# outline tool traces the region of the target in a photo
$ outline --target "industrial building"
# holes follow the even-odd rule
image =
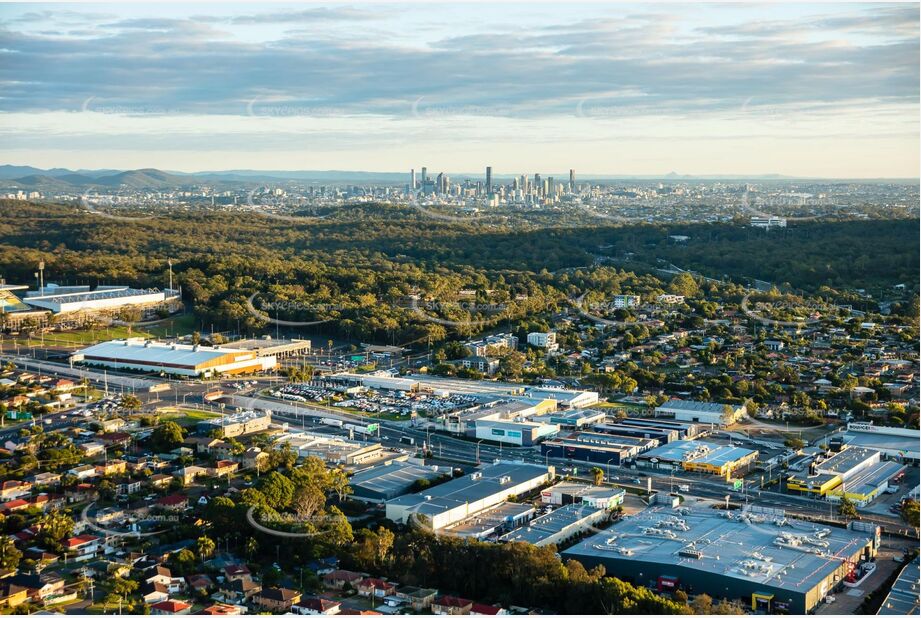
[[[563,559],[576,559],[587,568],[602,564],[609,575],[656,590],[672,593],[680,589],[691,595],[705,593],[716,599],[740,600],[754,612],[804,614],[812,610],[842,581],[853,574],[858,564],[875,558],[880,544],[880,528],[861,522],[852,522],[850,529],[825,527],[786,518],[782,510],[752,508],[739,512],[653,506],[615,523],[609,528],[561,552]]]
[[[610,510],[623,503],[626,493],[624,489],[589,485],[581,483],[569,482],[562,482],[541,491],[541,498],[543,503],[548,505],[563,506],[571,504],[584,504],[596,508]]]
[[[24,303],[14,292],[28,289],[27,285],[16,285],[0,283],[0,314],[4,315],[0,324],[0,328],[11,331],[18,330],[28,323],[38,327],[46,325],[51,314],[50,310],[32,307]]]
[[[678,431],[678,439],[694,439],[704,436],[708,427],[697,423],[659,418],[638,418],[628,417],[618,421],[619,424],[633,427],[650,427]]]
[[[841,451],[826,459],[811,463],[804,469],[791,474],[787,479],[787,488],[791,490],[827,498],[833,501],[839,501],[843,495],[860,506],[865,506],[888,488],[890,481],[904,470],[904,466],[898,462],[882,461],[880,450],[859,447],[844,447]]]
[[[563,506],[549,513],[538,516],[527,524],[500,537],[500,542],[521,542],[540,547],[563,542],[587,530],[592,530],[597,525],[611,516],[607,510],[595,508],[585,503]]]
[[[592,431],[605,434],[647,439],[656,440],[659,446],[679,440],[679,432],[675,429],[648,427],[638,427],[627,425],[620,423],[599,423],[592,426]]]
[[[350,479],[349,484],[353,491],[352,497],[365,502],[378,503],[403,495],[409,492],[415,483],[419,481],[432,481],[446,475],[451,475],[451,468],[442,468],[399,461],[389,461],[382,465],[375,466],[356,472]]]
[[[921,596],[919,596],[919,579],[921,579],[921,558],[917,557],[907,564],[899,575],[877,613],[879,615],[898,615],[907,616],[912,615],[917,616],[921,611]]]
[[[575,430],[581,429],[604,420],[606,416],[604,410],[594,409],[580,409],[568,409],[535,416],[533,420],[543,423],[559,425],[561,428]]]
[[[544,456],[570,459],[588,462],[611,465],[621,465],[627,461],[631,461],[644,452],[656,446],[658,441],[646,439],[587,432],[577,432],[566,436],[546,441],[541,444],[541,452]]]
[[[499,504],[510,498],[534,490],[555,477],[555,468],[523,463],[501,462],[483,467],[472,473],[427,489],[423,492],[398,497],[386,502],[386,518],[401,523],[418,523],[434,530],[440,530]]]
[[[505,398],[496,398],[475,407],[445,415],[442,419],[446,430],[452,433],[478,439],[520,446],[531,446],[548,437],[555,435],[559,432],[559,426],[530,420],[540,414],[550,412],[556,409],[556,401],[551,399]]]
[[[165,344],[139,338],[102,342],[77,352],[70,357],[73,362],[119,370],[131,370],[169,374],[187,377],[210,377],[225,374],[253,373],[273,369],[276,365],[276,358],[271,356],[261,357],[252,351],[243,351],[220,347],[207,347],[199,345]]]
[[[27,292],[23,299],[24,303],[35,308],[50,310],[54,315],[81,312],[95,312],[116,310],[125,306],[145,307],[161,305],[171,298],[178,298],[178,292],[173,290],[147,289],[136,289],[125,286],[98,286],[94,291],[88,286],[73,286],[63,289],[50,283],[41,290]]]
[[[678,421],[687,421],[697,423],[703,423],[718,426],[730,425],[746,414],[744,406],[673,399],[654,409],[656,416],[664,416],[673,418]]]
[[[338,373],[326,377],[325,380],[333,384],[338,383],[351,386],[361,386],[369,389],[389,391],[417,392],[420,388],[419,382],[415,380],[406,378],[368,374]]]
[[[702,441],[690,441],[681,440],[649,450],[637,458],[637,465],[641,467],[676,469],[727,476],[754,463],[758,457],[758,451],[740,447],[715,444]]]
[[[537,509],[526,503],[503,502],[495,506],[475,514],[442,530],[442,532],[456,536],[473,539],[484,540],[492,538],[498,540],[498,537],[507,532],[526,524],[535,514]]]
[[[299,458],[316,457],[329,464],[351,466],[367,465],[381,462],[390,459],[400,459],[378,443],[362,443],[337,436],[304,432],[290,433],[280,436],[277,443],[286,443],[297,452]]]
[[[559,408],[564,410],[585,408],[599,403],[599,394],[594,391],[590,391],[544,387],[529,387],[524,389],[522,396],[527,398],[543,400],[550,399],[556,401]]]
[[[199,434],[207,435],[216,430],[220,432],[221,437],[227,438],[256,433],[269,429],[272,419],[271,410],[257,411],[249,410],[238,413],[200,421],[197,425],[197,430]]]
[[[311,341],[304,339],[274,339],[269,336],[257,339],[244,339],[225,344],[221,347],[229,349],[255,351],[258,356],[274,356],[279,359],[311,353]]]
[[[909,462],[918,462],[921,458],[921,432],[916,429],[878,426],[871,422],[849,422],[845,434],[831,440],[832,446],[837,442],[853,447],[869,447],[880,451],[884,457],[895,460]]]

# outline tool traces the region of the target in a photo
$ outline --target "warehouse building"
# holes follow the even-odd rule
[[[485,540],[492,539],[497,540],[502,534],[526,524],[536,514],[536,509],[528,503],[522,504],[510,502],[503,502],[495,506],[475,514],[442,530],[445,533],[470,539]]]
[[[451,468],[442,468],[398,461],[389,461],[383,465],[375,466],[356,472],[350,479],[349,485],[353,490],[352,497],[365,502],[378,503],[409,493],[415,484],[420,481],[433,481],[445,475],[451,475]]]
[[[186,377],[211,377],[219,375],[252,373],[270,370],[277,366],[275,357],[259,357],[255,352],[197,345],[165,344],[139,338],[131,338],[100,343],[81,350],[70,357],[73,362],[119,370],[131,370],[169,374]]]
[[[858,447],[846,447],[828,459],[811,463],[806,469],[798,471],[788,477],[787,488],[791,490],[827,498],[833,501],[838,501],[845,495],[860,506],[865,506],[887,489],[890,481],[900,474],[905,468],[902,464],[892,461],[882,461],[880,450]]]
[[[563,559],[576,559],[589,569],[601,563],[609,575],[662,592],[673,593],[680,589],[691,595],[705,593],[716,599],[740,600],[755,613],[777,613],[806,614],[815,608],[843,580],[855,571],[858,565],[875,557],[880,545],[879,527],[853,521],[850,529],[824,528],[814,524],[786,518],[783,511],[752,508],[742,512],[722,512],[704,508],[682,509],[654,506],[615,523],[609,528],[561,552]]]
[[[577,432],[566,436],[546,441],[541,444],[541,454],[550,457],[563,458],[596,463],[618,465],[634,459],[642,453],[656,446],[658,441],[646,439],[587,432]]]
[[[686,421],[696,423],[703,423],[718,426],[725,426],[730,425],[745,415],[745,407],[737,405],[691,401],[673,399],[654,409],[656,416],[664,416],[673,418],[679,421]]]
[[[504,502],[509,498],[532,491],[555,477],[555,468],[532,464],[505,462],[495,464],[483,467],[472,473],[414,494],[398,497],[386,502],[386,518],[399,523],[417,523],[433,530],[438,531]]]
[[[524,390],[522,395],[527,398],[543,400],[550,399],[556,401],[560,409],[578,409],[585,408],[599,403],[599,394],[594,391],[573,390],[569,389],[544,387],[529,387]]]
[[[329,464],[349,466],[369,465],[382,462],[389,459],[400,459],[395,454],[387,450],[379,443],[362,443],[337,436],[333,436],[326,434],[315,434],[307,432],[286,433],[277,440],[278,444],[286,443],[297,452],[299,458],[316,457]],[[403,459],[408,457],[403,455]]]
[[[758,451],[740,447],[715,444],[702,441],[690,441],[681,440],[644,452],[637,460],[637,465],[643,467],[686,470],[724,476],[730,476],[734,471],[746,468],[755,462],[759,455]]]
[[[595,423],[602,422],[606,416],[605,411],[597,409],[567,409],[559,411],[543,414],[534,417],[533,420],[544,423],[558,425],[564,429],[576,430],[588,427]]]
[[[609,511],[592,507],[587,504],[570,504],[561,507],[551,512],[537,517],[530,521],[527,525],[512,531],[499,538],[500,542],[521,542],[540,547],[553,544],[560,544],[588,530],[593,530],[596,526],[610,517]]]
[[[623,503],[626,493],[624,489],[587,485],[582,483],[568,482],[562,482],[541,491],[542,503],[547,505],[562,506],[573,504],[584,504],[596,508],[611,510]]]
[[[679,439],[695,439],[704,435],[709,427],[696,423],[671,420],[660,418],[637,418],[629,417],[624,419],[620,419],[618,423],[626,426],[639,427],[649,427],[665,429],[677,431]]]
[[[676,429],[671,429],[647,427],[637,427],[626,425],[619,423],[599,423],[592,426],[592,431],[598,433],[656,440],[659,445],[664,445],[679,439],[679,433]]]
[[[340,384],[348,386],[362,386],[369,389],[388,391],[417,392],[420,388],[420,384],[417,380],[389,376],[366,374],[339,373],[326,376],[325,380],[334,384]]]
[[[273,356],[277,358],[284,358],[309,354],[311,350],[311,341],[304,339],[274,339],[269,336],[257,339],[245,339],[223,344],[223,348],[253,351],[259,356]]]
[[[911,462],[918,462],[921,458],[921,432],[916,429],[878,426],[871,422],[850,422],[847,426],[847,430],[841,437],[840,442],[853,447],[869,447],[880,451],[884,457],[900,461]],[[839,438],[832,438],[833,443]]]

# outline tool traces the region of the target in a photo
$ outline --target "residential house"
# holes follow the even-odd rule
[[[171,511],[180,511],[185,510],[188,506],[188,497],[180,494],[173,494],[159,498],[156,502],[156,506],[164,510]]]
[[[261,585],[248,578],[244,580],[226,580],[218,586],[218,594],[224,602],[233,603],[246,603],[255,595],[261,591]]]
[[[228,460],[221,460],[216,462],[214,466],[209,469],[209,474],[214,477],[221,478],[230,476],[237,471],[240,465],[236,462]]]
[[[374,596],[380,598],[394,594],[397,591],[395,585],[382,579],[369,577],[360,580],[355,587],[359,595],[367,597]]]
[[[269,454],[258,447],[251,447],[246,449],[242,455],[242,465],[244,469],[255,469],[265,465],[269,458]]]
[[[291,607],[291,613],[301,615],[335,615],[340,613],[342,603],[318,597],[307,597],[302,599]]]
[[[425,613],[431,606],[439,592],[435,589],[420,588],[412,586],[405,586],[397,590],[396,596],[403,599],[411,606],[413,610],[419,613]]]
[[[95,470],[98,475],[105,476],[120,474],[125,474],[127,470],[127,463],[123,460],[119,459],[107,460],[102,464],[98,464],[95,466]]]
[[[27,594],[29,598],[35,601],[40,601],[48,597],[61,594],[64,590],[65,583],[63,578],[55,573],[46,570],[41,573],[20,573],[5,580],[20,587],[27,589]]]
[[[95,557],[101,551],[107,549],[103,539],[93,535],[83,534],[66,539],[63,544],[64,548],[69,552],[75,554],[73,559],[77,561],[84,561]]]
[[[23,604],[29,601],[28,588],[15,584],[8,580],[0,580],[0,609],[10,608],[11,609]]]
[[[474,603],[471,608],[470,615],[506,615],[507,611],[501,607],[478,603]]]
[[[360,573],[344,570],[335,570],[323,576],[324,585],[329,588],[342,590],[347,585],[353,588],[360,580],[364,579],[365,575]]]
[[[261,590],[260,592],[253,596],[253,603],[264,609],[276,612],[288,611],[291,607],[301,599],[301,592],[294,590],[283,588],[274,587]]]
[[[33,486],[31,482],[27,481],[13,480],[7,480],[0,483],[0,500],[6,501],[24,497],[30,494]]]
[[[48,472],[42,472],[31,476],[27,479],[36,487],[45,486],[55,486],[60,484],[61,480],[61,475],[56,473]]]
[[[455,596],[445,595],[436,598],[431,605],[431,610],[433,614],[448,615],[468,615],[473,607],[473,601]]]
[[[241,615],[245,613],[246,609],[247,608],[237,605],[219,602],[205,608],[200,612],[204,615],[221,616]]]
[[[160,583],[153,582],[147,583],[141,584],[139,591],[142,598],[146,604],[151,605],[165,601],[169,599],[169,593],[167,587]]]
[[[191,613],[192,605],[183,601],[175,600],[166,600],[154,604],[150,606],[150,613],[153,615],[182,615]]]

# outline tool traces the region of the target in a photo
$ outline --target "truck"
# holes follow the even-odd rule
[[[406,436],[402,436],[400,439],[400,443],[405,444],[412,446],[416,445],[415,444],[415,438]]]
[[[343,421],[339,419],[327,418],[323,418],[320,422],[324,424],[336,427],[343,427]]]
[[[681,484],[679,485],[678,486],[678,490],[682,492],[689,492],[691,487],[687,484]]]

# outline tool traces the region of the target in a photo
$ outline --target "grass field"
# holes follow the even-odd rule
[[[100,342],[131,337],[160,338],[170,336],[191,334],[194,330],[196,322],[195,316],[191,313],[186,313],[162,321],[156,324],[144,327],[113,326],[101,328],[47,333],[44,337],[36,336],[31,338],[25,337],[14,339],[20,346],[40,345],[43,340],[45,345],[69,347],[80,347]]]
[[[160,416],[160,422],[172,421],[182,426],[191,426],[196,424],[201,421],[219,417],[220,414],[208,411],[193,409],[188,409],[182,408],[178,412],[165,414]]]

